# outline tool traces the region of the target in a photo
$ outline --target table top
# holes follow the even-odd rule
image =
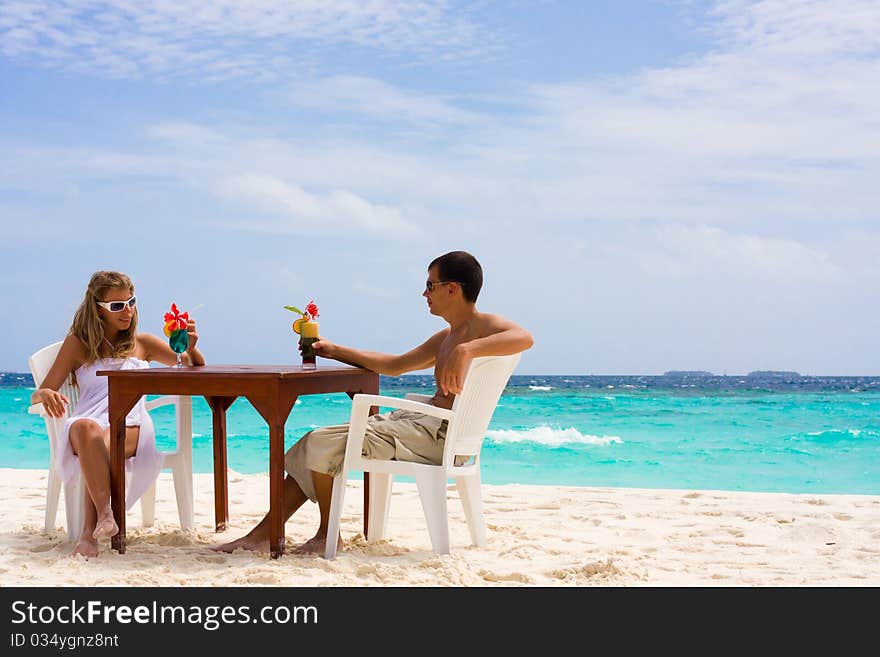
[[[98,370],[96,374],[111,377],[138,378],[146,378],[171,375],[183,378],[216,378],[220,377],[243,378],[276,378],[280,379],[303,378],[318,378],[364,374],[377,374],[364,368],[335,363],[327,365],[320,365],[315,368],[305,369],[300,365],[284,365],[212,364],[200,366],[188,366],[178,367],[174,366],[119,370]]]

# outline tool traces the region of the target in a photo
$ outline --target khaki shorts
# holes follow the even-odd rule
[[[436,465],[442,462],[447,424],[446,420],[407,410],[396,410],[389,413],[369,416],[361,454],[367,458],[383,460],[396,460]],[[287,472],[297,483],[310,500],[317,501],[310,471],[315,471],[335,476],[339,474],[343,463],[349,428],[348,423],[316,429],[307,433],[285,453],[285,467]]]

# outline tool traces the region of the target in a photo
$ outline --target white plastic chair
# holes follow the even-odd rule
[[[172,471],[181,529],[193,528],[192,439],[192,423],[191,398],[187,396],[165,396],[146,402],[146,409],[151,410],[164,405],[174,404],[176,408],[177,450],[163,453],[163,470],[169,467]],[[55,443],[78,399],[78,389],[71,375],[58,390],[70,400],[64,417],[54,418],[45,413],[41,403],[30,405],[28,413],[40,415],[44,418],[49,441],[50,459],[48,477],[44,528],[47,532],[54,529],[62,481],[55,469]],[[71,540],[77,540],[81,532],[83,519],[83,484],[81,476],[77,476],[64,486],[67,534]],[[63,342],[56,342],[37,351],[29,359],[29,365],[36,387],[39,388],[50,369]],[[144,526],[152,526],[155,519],[155,483],[141,498],[142,521]]]
[[[341,472],[333,482],[325,558],[335,558],[346,484],[350,471],[357,470],[370,473],[369,523],[367,541],[372,542],[382,539],[385,534],[394,474],[415,478],[433,549],[436,554],[448,554],[450,550],[446,484],[448,479],[454,479],[460,496],[473,543],[479,547],[486,544],[486,528],[483,516],[480,475],[480,452],[486,431],[499,399],[513,371],[520,359],[520,354],[477,358],[471,362],[461,393],[457,395],[450,411],[425,403],[431,398],[423,395],[407,395],[405,399],[378,395],[358,394],[353,397],[346,451]],[[370,407],[374,405],[415,411],[449,420],[441,464],[432,465],[392,460],[369,459],[362,456],[362,449]],[[457,457],[474,457],[460,460],[464,465],[455,465]]]

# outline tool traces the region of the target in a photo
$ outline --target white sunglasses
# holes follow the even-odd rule
[[[136,296],[132,296],[128,301],[112,301],[108,302],[96,301],[97,305],[101,306],[111,312],[117,313],[123,311],[125,307],[134,308],[136,304]]]

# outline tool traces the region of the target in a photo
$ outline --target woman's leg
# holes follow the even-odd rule
[[[93,534],[96,539],[112,537],[119,532],[118,527],[115,521],[110,503],[110,488],[107,488],[107,506],[99,507],[96,502],[97,520]],[[139,435],[139,427],[126,427],[124,451],[124,458],[130,458],[136,453]],[[116,481],[113,470],[110,466],[111,461],[110,442],[110,428],[103,430],[102,437],[102,442],[106,456],[107,476],[110,486],[115,485]]]
[[[81,469],[88,493],[94,506],[96,517],[92,536],[96,539],[113,536],[119,531],[113,516],[110,501],[111,474],[109,445],[110,439],[110,429],[102,429],[97,423],[90,420],[80,420],[70,426],[69,437],[74,453],[79,457]],[[125,458],[131,457],[136,451],[139,432],[139,427],[126,427]],[[86,517],[88,517],[88,505],[86,505]]]
[[[71,556],[81,555],[85,557],[96,557],[98,554],[98,547],[97,540],[92,536],[96,525],[97,517],[97,513],[93,502],[88,490],[84,487],[82,491],[84,515],[83,525],[79,540],[71,554]]]

